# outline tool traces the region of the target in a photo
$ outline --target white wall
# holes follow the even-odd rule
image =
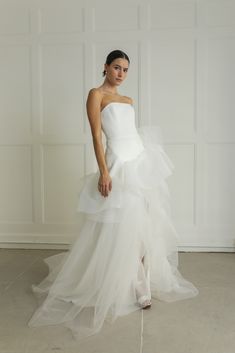
[[[181,249],[194,250],[234,250],[235,228],[235,169],[234,165],[235,139],[235,1],[193,1],[189,0],[145,1],[132,0],[127,2],[58,0],[43,1],[9,0],[0,2],[0,117],[1,121],[0,140],[0,239],[1,247],[63,247],[76,235],[77,227],[76,209],[78,186],[78,180],[94,164],[94,159],[85,107],[86,96],[89,89],[102,83],[103,64],[107,55],[111,50],[119,48],[127,52],[131,60],[130,73],[120,92],[132,96],[135,102],[137,125],[153,122],[162,128],[165,149],[175,165],[174,175],[168,179],[172,200],[173,221],[181,239]]]

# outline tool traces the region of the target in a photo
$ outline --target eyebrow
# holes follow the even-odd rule
[[[118,64],[117,64],[114,65],[120,67],[122,66]],[[128,69],[128,67],[124,67],[124,69]]]

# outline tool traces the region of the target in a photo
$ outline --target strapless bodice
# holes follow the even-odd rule
[[[135,114],[133,106],[131,104],[118,102],[111,102],[103,109],[101,113],[102,117],[101,121],[103,130],[107,139],[116,138],[122,138],[126,137],[127,138],[131,136],[136,136],[137,132],[135,124]]]
[[[133,107],[131,104],[118,102],[112,102],[107,105],[103,109],[101,113],[101,126],[106,138],[106,155],[110,154],[114,154],[118,157],[123,161],[126,161],[135,158],[140,152],[144,150],[143,144],[137,130],[135,123],[135,112]]]

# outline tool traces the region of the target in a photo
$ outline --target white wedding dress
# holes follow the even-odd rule
[[[154,298],[169,302],[193,297],[198,294],[198,289],[190,282],[183,278],[178,269],[178,252],[177,247],[179,238],[171,220],[170,197],[166,179],[175,167],[163,149],[160,128],[156,126],[144,126],[138,129],[135,124],[135,112],[133,106],[127,103],[111,102],[101,112],[102,129],[106,138],[106,148],[105,153],[107,164],[112,181],[112,190],[105,199],[98,190],[99,170],[84,177],[78,200],[78,214],[84,217],[80,233],[67,252],[48,257],[45,261],[49,268],[49,274],[41,283],[32,286],[33,291],[42,301],[27,325],[34,326],[62,324],[70,328],[75,338],[79,339],[96,333],[102,328],[104,320],[112,322],[118,317],[140,309],[144,300]]]

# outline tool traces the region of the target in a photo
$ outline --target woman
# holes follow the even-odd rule
[[[105,320],[113,321],[118,317],[140,309],[151,308],[151,297],[169,302],[194,297],[199,293],[194,285],[182,277],[178,269],[178,236],[171,222],[168,187],[165,180],[172,172],[174,166],[162,147],[160,128],[155,126],[144,126],[137,129],[135,125],[135,113],[132,99],[118,94],[117,89],[127,76],[130,64],[129,56],[120,50],[114,50],[107,57],[103,73],[105,77],[102,85],[89,91],[87,102],[87,113],[90,125],[98,168],[97,172],[85,176],[79,196],[78,211],[83,220],[79,236],[67,253],[51,256],[45,260],[49,267],[49,274],[38,286],[32,286],[34,293],[47,296],[28,322],[30,326],[62,324],[70,328],[77,339],[97,333],[102,327]],[[104,150],[102,142],[102,130],[106,138],[106,149]]]

